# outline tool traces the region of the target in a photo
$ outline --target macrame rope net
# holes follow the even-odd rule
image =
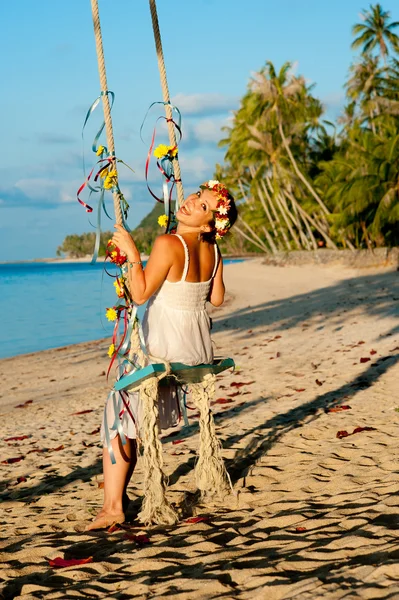
[[[162,445],[159,438],[159,422],[158,391],[159,379],[170,375],[170,365],[166,364],[166,371],[159,377],[154,376],[142,382],[138,388],[143,410],[143,422],[139,433],[143,444],[144,480],[144,499],[139,519],[146,524],[170,525],[178,521],[178,516],[167,500],[166,495],[166,480],[163,470],[163,460]],[[203,497],[221,497],[229,491],[229,479],[222,459],[220,443],[217,439],[213,417],[210,410],[210,400],[215,394],[215,375],[207,375],[201,383],[191,385],[193,400],[200,413],[200,443],[199,456],[195,471],[196,481]],[[111,158],[115,156],[115,147],[110,106],[108,95],[106,72],[98,5],[98,0],[91,0],[92,13],[103,105],[107,144]],[[170,142],[173,147],[177,144],[172,118],[168,86],[155,0],[149,0],[164,101]],[[145,354],[141,344],[138,320],[136,319],[130,339],[129,362],[143,367],[151,360],[158,362],[165,362]],[[184,194],[177,156],[174,160],[174,172],[177,186],[178,206],[184,201]],[[114,209],[117,224],[123,224],[120,194],[113,190]],[[112,167],[116,170],[116,161],[114,157]]]

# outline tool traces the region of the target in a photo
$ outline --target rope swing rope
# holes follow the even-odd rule
[[[195,367],[174,363],[175,372],[170,364],[150,356],[146,350],[140,335],[140,328],[136,315],[136,307],[131,304],[125,308],[129,315],[129,324],[126,329],[126,334],[129,344],[123,343],[123,361],[124,374],[116,381],[107,401],[114,401],[115,421],[111,428],[120,432],[121,440],[125,444],[119,417],[123,399],[121,391],[138,392],[143,408],[143,420],[140,433],[143,445],[144,477],[144,498],[141,511],[137,518],[146,524],[170,525],[178,521],[179,516],[166,497],[167,481],[163,471],[162,445],[159,438],[159,413],[158,402],[159,380],[165,378],[190,383],[194,403],[200,413],[200,445],[198,462],[195,471],[197,485],[203,497],[223,497],[229,490],[230,482],[222,457],[220,444],[216,436],[215,426],[210,408],[210,401],[215,393],[216,373],[235,366],[233,361],[217,361],[212,365],[202,365]],[[111,114],[109,95],[114,96],[108,89],[99,13],[98,0],[91,0],[91,4],[107,144],[107,159],[112,166],[117,182],[117,164]],[[170,145],[176,147],[175,125],[172,116],[173,109],[170,99],[155,0],[149,0],[157,56]],[[116,223],[125,227],[124,214],[122,208],[123,197],[118,184],[114,184],[112,191]],[[176,154],[172,160],[174,179],[177,190],[176,208],[184,202],[184,196],[179,162]],[[111,444],[107,442],[111,460],[115,464],[115,457],[112,452]],[[182,369],[187,374],[180,379],[178,373]],[[126,276],[126,286],[131,303],[131,297]],[[129,347],[129,359],[125,358]],[[145,372],[153,370],[149,377]],[[200,367],[204,372],[197,371]]]
[[[108,152],[112,161],[113,169],[117,172],[117,162],[115,156],[115,145],[113,131],[110,102],[109,103],[107,80],[103,47],[98,4],[98,0],[91,0],[92,15],[95,39],[99,74],[104,116],[106,137],[107,141]],[[123,225],[123,220],[121,204],[121,196],[120,191],[113,189],[113,199],[116,222],[119,225]]]
[[[163,51],[157,11],[156,4],[156,0],[149,0],[156,52],[157,56],[163,98],[164,104],[170,144],[174,148],[177,144],[175,130],[172,117],[172,107],[170,101],[170,97]],[[173,167],[177,191],[177,197],[176,204],[177,208],[183,204],[184,200],[184,192],[181,177],[181,171],[177,154],[173,159]]]

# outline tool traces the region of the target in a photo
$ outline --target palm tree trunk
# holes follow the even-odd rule
[[[267,199],[277,222],[280,230],[281,235],[285,243],[288,250],[290,251],[291,249],[289,242],[284,229],[281,224],[279,216],[274,205],[272,197],[269,193],[266,187],[263,179],[261,179],[260,182],[264,192]],[[271,189],[271,192],[274,196],[274,190],[272,185],[267,176],[266,175],[267,182],[268,180],[269,189]]]
[[[258,247],[262,247],[265,252],[270,252],[269,247],[268,249],[264,242],[256,233],[248,223],[241,218],[243,217],[238,216],[238,222],[242,224],[249,231],[252,236],[252,241],[257,240]]]
[[[243,183],[242,185],[242,181],[239,177],[238,181],[241,193],[245,202],[246,203],[250,202],[249,201],[247,196],[244,190]]]
[[[280,116],[278,114],[278,126],[281,138],[290,160],[293,166],[295,172],[304,185],[305,185],[312,195],[316,200],[324,212],[325,214],[329,214],[329,211],[322,200],[304,176],[300,170],[292,153],[288,142],[284,134]]]
[[[250,236],[240,229],[240,227],[236,227],[235,230],[236,231],[243,237],[266,253],[270,253],[270,251],[267,247],[263,242],[262,239],[261,241],[260,239],[261,243],[257,242],[254,238]],[[251,229],[245,221],[239,216],[237,220],[240,223],[251,230],[252,231]]]
[[[332,248],[337,249],[336,245],[328,235],[313,218],[309,215],[304,210],[296,200],[294,200],[297,206],[298,210],[303,217],[309,220],[309,221],[318,232],[319,232],[326,242],[327,246]]]
[[[287,196],[285,192],[284,186],[281,186],[280,199],[288,215],[291,219],[299,234],[301,242],[301,246],[305,246],[306,249],[310,250],[310,244],[303,230],[300,217],[298,212],[294,204],[292,204],[292,210],[291,210],[287,201]]]
[[[291,201],[295,209],[299,214],[301,216],[307,230],[310,238],[312,242],[313,248],[317,251],[318,247],[316,240],[312,231],[309,224],[307,212],[303,210],[303,214],[299,211],[298,204],[299,204],[291,192],[286,191],[284,192],[288,195],[287,196]]]
[[[273,254],[275,255],[278,254],[278,250],[269,232],[264,225],[263,227],[262,225],[262,229],[268,242]]]
[[[306,236],[305,232],[303,231],[303,227],[301,218],[295,204],[292,204],[292,210],[295,216],[295,224],[299,233],[302,244],[306,247],[307,250],[311,250],[311,245],[309,240]],[[288,204],[286,196],[284,190],[283,191],[283,196],[285,204],[288,206]],[[304,222],[305,224],[305,228],[306,226],[306,222]]]
[[[273,230],[275,236],[277,236],[277,233],[274,222],[271,215],[267,205],[265,201],[259,186],[257,183],[256,185],[259,197],[260,200],[266,215],[271,226]]]
[[[276,223],[277,222],[281,235],[284,240],[286,244],[287,249],[290,250],[290,245],[288,239],[282,226],[274,206],[272,200],[266,192],[266,196],[275,218]],[[265,210],[266,203],[264,197],[261,192],[259,188],[257,181],[256,183],[257,187],[259,196],[260,199]],[[256,172],[254,166],[250,164],[249,169],[253,182],[256,177]],[[273,232],[277,240],[279,240],[279,237],[275,227],[273,220],[272,222]]]
[[[363,236],[366,243],[368,249],[372,251],[373,249],[371,241],[369,237],[366,225],[364,221],[360,221],[360,225],[363,232]]]
[[[290,221],[287,216],[287,213],[282,202],[281,203],[280,194],[276,194],[275,198],[277,204],[286,223],[288,229],[299,251],[301,248],[301,244],[300,244],[297,236],[293,229]]]

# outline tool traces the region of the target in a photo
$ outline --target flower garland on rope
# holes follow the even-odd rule
[[[131,299],[127,288],[125,284],[127,275],[127,271],[126,266],[127,258],[110,239],[107,245],[105,261],[109,261],[119,269],[119,273],[115,276],[114,286],[116,295],[118,299],[114,306],[106,308],[105,315],[108,321],[114,322],[114,330],[111,343],[108,350],[108,355],[111,359],[108,369],[108,375],[116,359],[126,361],[129,350],[129,345],[130,335],[136,319],[135,311],[132,311]],[[121,325],[124,325],[121,334]]]
[[[88,203],[82,200],[81,195],[86,187],[89,191],[89,200],[93,193],[99,193],[99,199],[97,207],[97,222],[95,226],[96,236],[94,249],[92,259],[92,265],[96,262],[98,255],[100,243],[101,225],[101,215],[103,211],[109,219],[112,220],[107,211],[105,203],[105,191],[117,192],[119,198],[122,215],[123,225],[129,232],[130,230],[126,222],[128,216],[129,206],[119,186],[116,164],[121,163],[134,173],[133,169],[122,160],[116,157],[114,153],[110,153],[105,145],[100,145],[99,140],[105,126],[104,120],[94,139],[91,148],[98,158],[96,165],[92,167],[87,177],[85,171],[85,160],[83,152],[83,170],[85,177],[77,192],[77,201],[85,208],[87,213],[93,213],[93,207]],[[114,102],[114,95],[112,91],[102,92],[103,93],[93,102],[86,115],[82,130],[82,140],[84,140],[84,131],[90,117],[100,102],[101,96],[105,93],[110,96],[111,100],[110,104],[111,110]]]
[[[174,187],[180,180],[176,179],[174,172],[174,162],[178,157],[178,145],[182,139],[181,122],[181,114],[178,108],[172,105],[168,102],[154,102],[149,108],[141,126],[140,133],[141,139],[144,141],[141,134],[148,114],[152,107],[157,104],[168,105],[171,107],[171,111],[177,115],[175,118],[168,119],[164,116],[157,117],[156,123],[160,120],[164,120],[172,123],[175,129],[177,141],[174,146],[164,144],[160,144],[154,149],[157,125],[155,124],[146,161],[145,170],[145,177],[148,190],[153,198],[159,202],[163,203],[165,207],[165,219],[158,218],[159,225],[166,228],[166,232],[172,232],[176,225],[174,215],[171,206]],[[152,156],[157,159],[156,164],[163,177],[163,193],[161,197],[154,193],[149,184],[149,168]]]

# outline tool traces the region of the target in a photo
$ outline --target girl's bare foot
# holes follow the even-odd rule
[[[123,512],[116,513],[108,511],[103,509],[98,514],[92,522],[85,527],[85,531],[87,531],[99,529],[103,529],[109,527],[114,524],[122,524],[125,520],[125,516]]]

